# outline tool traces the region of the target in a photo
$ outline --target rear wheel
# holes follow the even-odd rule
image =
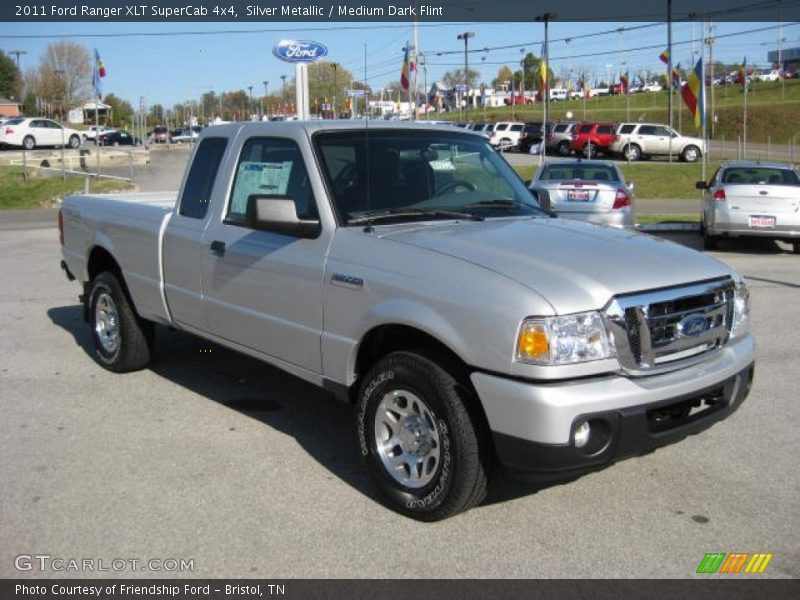
[[[72,135],[69,139],[69,147],[73,149],[78,148],[80,144],[80,139],[78,135]]]
[[[362,457],[374,480],[392,507],[402,514],[423,521],[436,521],[447,518],[479,504],[485,496],[491,467],[490,444],[486,427],[469,407],[474,399],[471,391],[449,372],[431,360],[410,352],[395,352],[381,359],[366,376],[360,391],[357,419],[357,430]]]
[[[571,153],[570,143],[565,140],[559,143],[557,147],[557,151],[559,155],[564,156],[569,156]]]
[[[29,135],[24,138],[22,144],[24,149],[29,151],[35,149],[36,145],[34,137]]]
[[[126,372],[142,369],[149,363],[154,337],[154,324],[137,316],[131,306],[121,284],[115,275],[110,272],[103,272],[92,281],[88,297],[90,321],[95,352],[95,358],[100,365],[114,372]]]
[[[792,242],[793,250],[794,254],[800,254],[800,240],[796,240]]]
[[[703,248],[706,250],[715,250],[718,245],[718,237],[710,234],[705,226],[703,229]]]
[[[598,149],[593,143],[589,142],[583,147],[582,154],[588,158],[595,158],[598,153]]]

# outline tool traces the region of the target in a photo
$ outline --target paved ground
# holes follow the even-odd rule
[[[157,358],[148,371],[116,376],[98,367],[90,357],[89,334],[77,302],[78,287],[62,278],[54,229],[27,229],[0,232],[0,315],[2,319],[0,397],[0,577],[80,576],[80,572],[17,572],[12,561],[19,554],[42,554],[69,559],[194,559],[193,576],[206,577],[691,577],[706,551],[758,551],[775,553],[765,577],[800,577],[800,474],[796,464],[800,451],[796,323],[800,323],[800,259],[770,244],[726,244],[716,255],[748,276],[754,300],[753,327],[759,343],[759,363],[752,395],[734,416],[703,434],[564,485],[540,489],[499,476],[485,505],[448,521],[430,526],[410,521],[384,508],[359,465],[351,410],[312,387],[253,360],[182,334],[160,329]],[[148,576],[154,573],[127,570],[107,575]],[[696,246],[700,236],[684,236],[679,241]]]

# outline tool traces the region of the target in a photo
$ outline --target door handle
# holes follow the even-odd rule
[[[210,245],[210,251],[212,255],[220,257],[224,255],[226,246],[225,242],[217,240],[213,240]]]

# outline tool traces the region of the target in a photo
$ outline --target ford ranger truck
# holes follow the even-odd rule
[[[356,436],[365,465],[392,508],[418,520],[437,521],[481,503],[494,466],[544,480],[576,476],[698,433],[735,412],[748,394],[754,374],[754,341],[748,330],[749,299],[743,278],[722,262],[676,244],[637,233],[555,218],[541,211],[524,182],[481,135],[443,126],[347,121],[224,124],[203,130],[177,194],[75,195],[64,199],[59,215],[64,271],[82,285],[81,302],[92,333],[94,358],[105,368],[120,373],[146,368],[152,356],[157,324],[181,330],[256,358],[324,388],[354,405]]]

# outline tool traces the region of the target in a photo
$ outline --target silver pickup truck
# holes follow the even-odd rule
[[[741,277],[725,265],[690,249],[645,235],[555,218],[542,212],[523,181],[480,135],[448,127],[348,121],[227,124],[203,130],[178,194],[67,196],[59,215],[64,271],[83,286],[82,300],[93,335],[96,360],[117,373],[145,368],[152,355],[156,324],[174,327],[258,358],[328,390],[355,406],[355,427],[363,460],[392,507],[407,515],[427,522],[445,518],[482,502],[494,464],[539,480],[570,477],[684,438],[732,414],[748,394],[754,373],[754,342],[748,330],[749,296]]]

